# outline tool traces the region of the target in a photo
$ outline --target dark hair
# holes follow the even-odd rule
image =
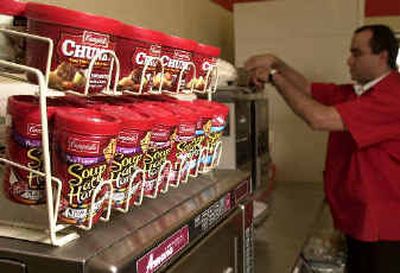
[[[391,69],[397,69],[396,61],[399,47],[398,41],[397,41],[393,31],[389,27],[384,25],[377,24],[375,25],[366,25],[356,29],[354,33],[361,33],[359,32],[370,30],[373,35],[370,41],[370,46],[373,53],[376,54],[386,51],[388,52],[388,64]]]

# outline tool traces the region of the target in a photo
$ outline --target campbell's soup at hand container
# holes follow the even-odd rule
[[[153,88],[155,79],[155,75],[161,71],[161,63],[159,58],[161,55],[161,45],[165,39],[166,34],[132,25],[121,25],[116,52],[119,59],[121,68],[120,73],[120,79],[117,86],[119,90],[127,90],[139,92],[142,78],[143,75],[143,82],[142,92],[145,93],[151,92]],[[147,64],[146,72],[143,74],[143,70]]]
[[[198,170],[203,170],[205,166],[204,163],[208,153],[206,149],[207,148],[208,140],[206,139],[209,135],[211,127],[214,111],[206,107],[199,105],[186,101],[178,101],[179,105],[188,109],[194,112],[197,118],[195,136],[193,147],[193,151],[191,156],[190,171],[190,175],[196,177],[198,174]]]
[[[151,119],[133,111],[123,106],[108,105],[101,108],[102,112],[115,116],[121,120],[121,127],[117,139],[116,153],[112,162],[110,173],[110,178],[113,182],[114,189],[113,196],[113,208],[124,208],[129,199],[129,205],[133,204],[140,194],[144,177],[139,175],[134,178],[134,174],[138,169],[143,167],[143,157],[148,148],[150,140],[150,131],[153,125],[154,121]]]
[[[195,41],[175,36],[165,36],[167,37],[162,47],[162,54],[161,58],[164,68],[164,75],[160,73],[156,75],[154,84],[156,88],[160,84],[162,84],[162,88],[164,92],[173,93],[179,93],[183,90],[190,89],[187,85],[195,75],[195,70],[193,62],[193,52],[197,44]],[[182,71],[182,79],[179,78]]]
[[[62,180],[62,189],[61,200],[58,217],[60,221],[73,224],[82,225],[86,225],[91,217],[93,217],[93,224],[97,221],[103,212],[105,201],[107,196],[106,191],[110,192],[111,187],[104,185],[98,193],[94,203],[92,203],[92,197],[96,189],[102,181],[109,179],[111,166],[116,150],[116,139],[120,129],[120,120],[92,109],[78,108],[67,108],[56,112],[54,124],[54,136],[52,144],[53,164],[53,174]],[[93,214],[89,214],[93,206]]]
[[[209,88],[211,88],[211,84],[216,74],[212,71],[215,69],[217,61],[217,57],[219,57],[221,51],[219,48],[209,45],[198,43],[194,51],[193,60],[196,67],[196,75],[188,85],[189,86],[194,85],[194,89],[201,92],[205,91]]]
[[[164,169],[164,171],[159,178],[159,173],[163,165],[167,160],[171,152],[177,121],[173,114],[159,107],[147,102],[143,102],[134,104],[132,109],[155,120],[152,128],[147,151],[144,156],[143,163],[143,169],[146,173],[144,192],[145,196],[150,197],[154,197],[159,190],[167,190],[167,180],[169,176],[167,172],[169,168]]]
[[[42,145],[42,127],[39,98],[27,95],[18,95],[9,97],[7,107],[7,157],[12,161],[36,171],[44,172],[44,163]],[[45,195],[45,178],[31,171],[26,171],[20,168],[7,165],[4,178],[4,189],[8,198],[19,203],[29,205],[43,204],[46,200]],[[49,136],[50,142],[52,137],[53,117],[55,110],[68,105],[62,99],[56,98],[47,98],[47,113]]]
[[[79,92],[83,92],[86,82],[89,81],[89,91],[94,93],[99,92],[105,88],[109,79],[109,71],[111,62],[111,58],[109,54],[101,54],[106,50],[110,50],[114,51],[116,44],[116,39],[114,33],[118,31],[120,24],[117,20],[54,6],[29,2],[27,4],[25,13],[28,19],[28,29],[29,33],[51,38],[54,44],[54,48],[51,65],[51,71],[49,77],[49,87],[61,90],[74,90]],[[28,38],[27,45],[27,62],[29,66],[37,67],[44,72],[47,59],[47,51],[48,47],[46,43]],[[96,61],[91,75],[88,75],[88,67],[91,60],[100,53],[100,58]],[[35,81],[33,76],[29,74],[30,80]]]
[[[196,128],[198,117],[194,111],[175,102],[171,101],[165,101],[163,102],[152,102],[153,104],[170,112],[173,113],[177,121],[176,130],[175,129],[174,139],[168,159],[172,163],[172,168],[170,176],[170,185],[177,186],[182,182],[186,182],[191,162],[195,152],[195,146],[197,145],[196,136]]]
[[[206,108],[213,112],[213,114],[211,122],[211,126],[205,130],[205,135],[206,145],[208,152],[207,158],[204,163],[206,171],[216,167],[217,166],[213,166],[215,160],[214,156],[216,156],[218,151],[216,149],[218,144],[221,139],[224,130],[226,125],[227,117],[229,112],[229,108],[225,105],[220,103],[204,100],[197,100],[193,101],[194,105]]]

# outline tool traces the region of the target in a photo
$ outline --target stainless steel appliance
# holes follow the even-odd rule
[[[226,128],[222,139],[223,143],[223,152],[221,157],[221,161],[218,167],[220,169],[229,169],[246,168],[251,169],[252,157],[252,111],[252,104],[251,100],[243,99],[243,94],[246,94],[246,89],[237,87],[225,87],[225,89],[219,89],[214,100],[226,104],[229,108],[229,116]]]
[[[254,203],[254,218],[255,224],[261,223],[269,213],[270,197],[272,190],[272,181],[269,181],[269,168],[270,164],[269,147],[269,141],[268,137],[269,133],[268,120],[268,100],[265,92],[255,92],[247,87],[229,86],[219,89],[214,98],[217,101],[222,102],[228,105],[230,109],[230,115],[228,121],[228,128],[223,138],[223,153],[219,167],[222,169],[247,169],[251,171],[253,197]]]
[[[270,161],[268,143],[268,101],[264,92],[253,92],[248,88],[235,86],[220,88],[213,99],[229,106],[230,111],[227,128],[223,137],[223,154],[221,158],[221,162],[218,168],[223,169],[235,169],[239,168],[252,170],[252,182],[253,190],[256,191],[267,187],[268,181],[268,165]]]
[[[147,273],[160,272],[181,273],[190,268],[191,273],[209,272],[213,273],[228,272],[253,273],[253,243],[252,202],[248,201],[250,190],[250,182],[249,173],[238,171],[217,171],[199,177],[177,189],[154,200],[145,200],[143,205],[126,214],[114,215],[110,222],[98,224],[92,231],[82,233],[80,238],[61,247],[56,247],[39,243],[10,238],[0,237],[0,272],[9,273],[40,273],[47,272],[70,273]]]

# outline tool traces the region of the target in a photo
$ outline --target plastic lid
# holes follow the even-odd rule
[[[147,42],[158,44],[162,44],[166,38],[165,39],[165,35],[161,32],[144,28],[137,26],[133,25],[129,25],[121,23],[120,30],[119,28],[118,34],[119,36],[131,39],[135,39]]]
[[[211,109],[205,106],[194,104],[196,103],[185,101],[179,101],[178,103],[184,107],[186,107],[194,111],[199,114],[202,118],[210,119],[213,117],[214,113],[215,112]]]
[[[195,123],[196,122],[198,118],[192,110],[188,108],[183,107],[176,103],[172,102],[158,102],[154,101],[156,102],[151,102],[156,106],[161,107],[166,110],[172,113],[176,118],[179,122],[191,122]]]
[[[163,45],[173,48],[184,50],[192,52],[194,51],[197,45],[197,43],[196,41],[180,37],[171,35],[166,35],[165,33],[165,37],[166,37],[164,42]]]
[[[29,119],[33,121],[36,120],[40,123],[40,107],[39,98],[29,95],[17,95],[11,96],[8,100],[7,109],[8,113],[15,117],[18,116],[24,119]],[[70,105],[69,103],[65,101],[60,98],[56,97],[54,98],[50,97],[46,99],[47,107],[47,116],[50,117],[52,116],[58,107],[66,107]]]
[[[92,109],[84,108],[75,108],[69,107],[57,110],[55,116],[55,127],[61,128],[65,130],[81,134],[112,135],[117,135],[120,129],[120,120],[116,118],[111,116]]]
[[[154,123],[157,124],[163,124],[171,127],[176,126],[178,122],[175,116],[170,112],[160,107],[147,102],[141,102],[143,103],[138,103],[133,105],[132,109],[146,116],[154,119]]]
[[[130,109],[125,106],[119,105],[105,105],[98,110],[108,115],[114,116],[121,121],[121,126],[120,124],[121,129],[128,128],[128,129],[135,128],[143,130],[147,130],[151,129],[154,124],[154,120]]]
[[[24,115],[28,112],[38,108],[39,106],[39,101],[36,97],[29,95],[15,95],[17,96],[12,96],[8,98],[7,107],[7,111],[12,115]]]
[[[197,53],[208,56],[215,57],[219,57],[220,53],[221,53],[221,49],[220,48],[205,44],[198,43],[194,51]]]
[[[12,0],[3,0],[1,1],[0,10],[0,14],[3,14],[11,16],[20,16],[24,15],[25,7],[26,7],[26,3],[18,1]]]
[[[225,105],[217,102],[204,100],[199,99],[193,101],[194,104],[199,106],[206,107],[214,111],[215,114],[219,114],[225,116],[227,116],[229,112],[229,108]]]
[[[114,34],[120,27],[121,23],[114,19],[81,12],[60,7],[50,5],[28,2],[26,5],[25,14],[27,18],[39,21],[64,25],[78,28],[96,31],[110,34]]]

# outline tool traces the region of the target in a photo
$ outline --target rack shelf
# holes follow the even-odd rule
[[[0,208],[7,208],[0,216],[0,236],[15,238],[58,246],[62,246],[79,237],[79,233],[75,226],[68,225],[58,222],[58,213],[60,201],[62,182],[59,178],[52,176],[46,98],[50,96],[62,96],[66,93],[82,96],[89,96],[89,79],[86,83],[85,90],[83,94],[72,91],[63,92],[49,89],[48,87],[51,59],[53,52],[53,41],[48,38],[4,29],[0,27],[0,31],[9,35],[15,35],[44,42],[48,44],[47,66],[44,75],[40,70],[27,66],[0,60],[0,67],[3,67],[34,74],[38,81],[37,85],[29,83],[25,80],[24,74],[17,75],[4,72],[0,73],[0,86],[2,90],[0,101],[0,114],[6,117],[6,105],[8,97],[15,94],[27,94],[39,96],[42,132],[43,172],[31,169],[16,162],[11,161],[5,158],[0,158],[0,163],[16,168],[27,170],[45,178],[46,196],[46,205],[28,206],[12,202],[5,197],[3,191],[0,189]],[[222,143],[219,141],[211,154],[207,146],[200,151],[200,157],[195,160],[195,175],[208,172],[217,166],[221,157],[222,149]],[[143,84],[146,66],[142,74],[141,87],[138,93],[127,91],[117,92],[116,87],[119,77],[119,60],[113,51],[105,51],[101,54],[109,54],[112,58],[107,89],[102,93],[116,96],[126,93],[137,95],[142,94]],[[128,191],[129,195],[124,208],[118,209],[119,212],[126,213],[130,210],[129,201],[133,194],[133,182],[138,175],[142,176],[142,182],[137,189],[140,193],[133,205],[138,206],[142,204],[144,193],[143,189],[146,182],[144,171],[138,168],[131,178],[131,182]],[[92,196],[92,203],[89,209],[89,220],[87,225],[77,227],[89,231],[92,227],[94,205],[97,195],[104,186],[108,187],[107,199],[112,200],[113,190],[113,181],[107,180],[99,183]],[[212,79],[218,80],[218,71],[214,69],[208,72],[206,83],[204,90],[194,90],[192,85],[191,90],[181,90],[185,94],[196,92],[207,93],[210,101],[212,93],[216,91],[216,81],[213,86],[207,83]],[[158,173],[155,194],[150,198],[156,198],[159,192],[159,187],[164,176],[165,168],[172,168],[171,162],[165,161]],[[179,167],[178,174],[180,183],[187,183],[189,175],[187,168],[187,162],[182,162]],[[101,220],[106,221],[110,219],[112,202],[110,201]],[[95,61],[103,55],[97,55],[91,60],[87,74],[91,75]],[[169,188],[170,175],[168,175],[166,185],[160,192],[167,193]],[[112,91],[110,85],[114,67],[116,71]],[[200,166],[208,157],[212,157],[209,165]],[[162,83],[158,90],[155,94],[160,94],[162,90]],[[184,70],[182,70],[178,80],[182,80]],[[194,158],[189,158],[188,162],[193,162]],[[4,121],[7,125],[7,117]],[[3,177],[3,169],[0,176]],[[177,93],[181,92],[178,87]]]

